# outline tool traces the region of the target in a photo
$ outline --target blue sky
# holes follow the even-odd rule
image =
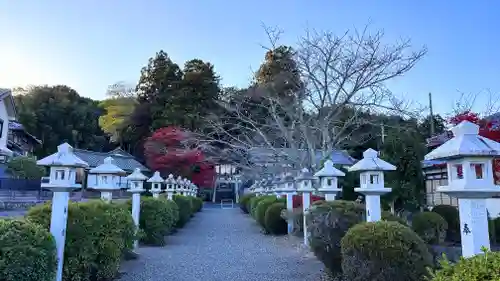
[[[331,30],[338,33],[370,23],[373,30],[385,29],[387,43],[402,38],[411,38],[416,47],[426,45],[429,50],[428,54],[413,71],[390,84],[392,91],[421,102],[426,102],[428,91],[433,93],[436,112],[446,113],[460,92],[477,93],[488,90],[500,94],[500,6],[499,1],[325,1],[268,1],[258,0],[250,1],[208,0],[162,1],[108,0],[66,1],[52,0],[36,1],[20,0],[14,1],[0,0],[0,86],[9,87],[31,84],[66,84],[74,88],[82,95],[98,99],[103,99],[107,85],[122,80],[137,82],[141,68],[156,51],[164,49],[179,65],[192,58],[198,58],[212,62],[226,85],[246,86],[252,73],[263,60],[264,51],[259,44],[266,44],[266,36],[260,24],[278,26],[285,31],[282,43],[293,44],[306,27]],[[475,104],[478,110],[482,109],[481,99]]]

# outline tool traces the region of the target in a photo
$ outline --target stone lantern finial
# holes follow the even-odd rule
[[[384,187],[384,171],[391,171],[396,170],[395,166],[379,158],[378,157],[378,152],[370,148],[363,153],[363,159],[362,159],[354,165],[348,168],[348,171],[360,171],[360,188],[355,188],[354,190],[365,195],[366,213],[367,221],[379,221],[381,218],[380,196],[384,194],[389,193],[392,189]]]
[[[327,160],[324,164],[323,168],[313,175],[318,178],[319,178],[320,182],[320,188],[317,190],[325,194],[325,201],[331,201],[335,200],[336,194],[342,190],[338,188],[338,182],[337,177],[342,177],[346,174],[339,170],[334,167],[333,161]]]
[[[494,184],[493,172],[493,158],[500,155],[500,143],[494,141],[479,135],[479,126],[468,121],[463,121],[452,129],[454,137],[443,144],[425,156],[425,160],[446,160],[448,179],[448,185],[438,187],[437,191],[459,199],[459,212],[461,228],[462,253],[464,257],[470,257],[482,253],[482,247],[490,248],[487,210],[497,210],[498,200],[491,197],[500,194],[500,187]]]
[[[164,181],[162,177],[160,176],[160,172],[158,171],[156,171],[151,178],[146,181],[152,184],[151,189],[152,190],[150,190],[154,198],[159,198],[159,194],[161,193],[161,186]]]

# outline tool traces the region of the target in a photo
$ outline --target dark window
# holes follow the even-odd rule
[[[0,119],[0,139],[2,136],[3,130],[4,120],[2,119]]]

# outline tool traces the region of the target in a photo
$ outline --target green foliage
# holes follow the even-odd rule
[[[192,202],[187,196],[179,195],[174,195],[173,199],[174,201],[177,205],[179,209],[179,218],[175,226],[178,228],[182,228],[189,221],[191,217],[193,208],[192,206]]]
[[[405,226],[408,226],[408,222],[404,219],[396,215],[395,215],[388,211],[382,211],[382,220],[388,221],[392,221],[397,222]]]
[[[342,270],[346,279],[352,281],[384,281],[388,280],[395,281],[422,281],[427,274],[427,268],[433,265],[433,261],[432,256],[423,240],[409,228],[402,225],[396,222],[380,221],[379,222],[363,223],[358,224],[349,229],[341,241],[342,263]]]
[[[141,203],[139,221],[139,226],[143,233],[141,237],[141,242],[147,245],[163,246],[165,243],[164,236],[172,232],[179,218],[179,208],[175,202],[161,198],[145,197],[141,197]],[[131,201],[128,199],[128,210],[131,211]]]
[[[193,213],[200,212],[202,210],[203,206],[203,200],[201,198],[193,196],[190,196],[190,198],[192,202],[193,209]]]
[[[260,201],[257,205],[255,211],[255,218],[261,227],[265,230],[265,220],[264,222],[266,212],[268,207],[279,200],[275,197],[277,196],[270,196]]]
[[[7,164],[7,172],[11,173],[15,178],[26,179],[39,179],[45,175],[45,168],[36,164],[36,159],[34,158],[22,156],[11,158]]]
[[[485,251],[484,254],[475,256],[467,259],[462,257],[457,263],[453,264],[445,258],[440,261],[440,269],[431,273],[431,278],[427,280],[436,281],[493,281],[500,280],[500,252],[495,252]]]
[[[4,219],[0,219],[0,280],[5,281],[53,281],[55,277],[56,267],[56,248],[54,239],[48,231],[39,225],[24,220]]]
[[[264,225],[267,232],[274,235],[278,235],[287,234],[288,226],[287,222],[281,216],[282,211],[286,209],[286,203],[282,202],[275,202],[270,205],[267,209],[265,213],[264,220]]]
[[[249,210],[252,217],[256,218],[255,216],[256,208],[260,201],[264,199],[269,198],[269,196],[257,196],[252,198],[251,198],[249,202],[250,208]]]
[[[133,112],[135,108],[137,102],[135,97],[120,97],[113,97],[100,102],[99,107],[103,109],[106,113],[99,117],[99,125],[103,131],[111,137],[111,140],[116,141],[121,139],[121,134],[127,125],[128,119]]]
[[[132,248],[135,235],[135,226],[129,211],[124,204],[111,204],[98,200],[80,203],[69,203],[68,210],[68,219],[66,232],[65,261],[63,271],[63,281],[109,280],[116,277],[123,254],[126,250]],[[48,230],[50,226],[51,207],[50,203],[31,208],[26,216],[28,220],[39,224]]]
[[[347,231],[353,226],[363,221],[365,209],[364,205],[351,201],[336,200],[312,206],[307,217],[308,225],[308,230],[310,233],[310,247],[315,255],[332,274],[338,274],[342,271],[341,264],[341,256],[340,241]]]
[[[431,244],[439,244],[443,243],[446,237],[446,233],[448,228],[448,225],[446,221],[442,216],[437,213],[433,212],[423,212],[414,215],[412,221],[412,228],[426,243]]]
[[[248,207],[251,198],[255,197],[255,194],[253,193],[249,193],[251,194],[246,194],[240,197],[239,202],[240,210],[241,208],[242,212],[248,214],[249,212],[249,205]]]
[[[448,227],[446,235],[446,241],[457,242],[461,241],[460,225],[459,212],[457,208],[453,206],[447,205],[438,205],[432,208],[432,212],[439,214],[443,218],[444,218],[447,223]]]
[[[36,147],[36,156],[43,157],[56,151],[57,146],[66,141],[75,147],[97,151],[102,151],[108,148],[108,140],[104,132],[99,128],[98,119],[103,110],[98,106],[98,102],[81,96],[73,89],[67,86],[58,85],[56,86],[37,86],[23,90],[23,93],[15,96],[15,101],[18,112],[19,120],[28,132],[36,136],[42,141],[42,145]]]

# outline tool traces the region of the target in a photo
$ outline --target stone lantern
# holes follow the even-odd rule
[[[280,177],[275,177],[273,181],[272,180],[272,185],[274,194],[277,198],[281,198],[282,192],[281,181],[282,181]]]
[[[173,175],[171,174],[169,174],[169,175],[165,181],[166,185],[166,187],[167,199],[172,200],[173,200],[173,196],[175,191],[175,188],[176,180],[175,180]]]
[[[185,178],[180,178],[179,176],[178,181],[178,190],[177,190],[179,194],[184,196],[186,191],[185,182]]]
[[[41,183],[41,188],[49,189],[53,192],[50,231],[55,240],[57,251],[57,264],[56,281],[61,281],[63,272],[64,254],[65,239],[68,211],[68,204],[70,192],[81,188],[81,184],[76,184],[76,178],[77,168],[87,168],[88,164],[79,158],[73,153],[73,149],[67,142],[57,147],[58,151],[55,153],[37,161],[37,165],[50,167],[49,183]]]
[[[198,195],[198,187],[194,184],[193,183],[193,188],[194,196],[197,197]]]
[[[144,191],[143,186],[144,182],[148,178],[142,174],[139,168],[136,168],[133,173],[127,176],[126,178],[129,184],[128,192],[132,193],[132,217],[136,226],[136,229],[139,229],[140,203],[140,194]],[[134,248],[137,248],[137,239],[134,243]]]
[[[425,156],[425,160],[446,160],[448,179],[448,185],[439,187],[436,191],[458,198],[461,230],[462,256],[469,257],[482,253],[481,247],[490,248],[490,244],[488,227],[487,204],[486,199],[496,195],[500,194],[500,187],[494,184],[493,172],[493,158],[500,155],[500,143],[494,141],[479,135],[479,126],[468,121],[463,121],[451,129],[454,137]]]
[[[112,191],[121,189],[118,183],[120,176],[127,174],[126,172],[120,168],[113,164],[114,159],[112,157],[108,157],[104,159],[104,163],[94,168],[89,171],[90,174],[96,174],[97,180],[97,185],[91,189],[100,191],[102,200],[109,202],[112,200]]]
[[[263,194],[265,190],[263,186],[264,182],[264,180],[261,180],[256,182],[256,186],[254,190],[256,194],[256,196],[259,196]]]
[[[314,176],[319,178],[320,184],[320,188],[317,190],[325,195],[325,201],[334,201],[336,196],[338,192],[341,192],[341,189],[338,188],[338,181],[337,177],[342,177],[346,174],[335,168],[333,163],[331,160],[327,160],[324,164],[323,168],[317,172]]]
[[[185,183],[186,195],[188,196],[192,196],[192,184],[190,180],[186,179],[185,178]]]
[[[303,168],[299,175],[296,179],[298,186],[297,191],[302,194],[303,212],[304,217],[303,221],[304,225],[304,244],[309,245],[307,226],[306,217],[308,211],[310,207],[311,201],[311,194],[314,190],[312,183],[314,178],[307,168]]]
[[[293,210],[293,195],[297,194],[297,191],[295,187],[293,174],[289,173],[286,173],[283,178],[283,185],[281,190],[286,196],[286,204],[288,213],[291,213]],[[290,234],[293,232],[294,222],[292,217],[290,216],[287,221],[288,225],[288,233]]]
[[[181,195],[181,185],[183,181],[182,182],[182,177],[180,176],[178,176],[176,180],[175,189],[175,194]]]
[[[159,194],[161,193],[161,186],[164,181],[162,177],[160,175],[159,171],[156,171],[153,176],[149,179],[148,178],[147,182],[151,183],[151,188],[150,192],[151,192],[154,198],[159,198]]]
[[[354,165],[347,169],[350,171],[360,171],[360,187],[353,189],[356,191],[365,195],[366,217],[368,222],[379,221],[381,218],[381,213],[380,196],[387,193],[391,192],[391,188],[384,188],[384,171],[392,171],[397,170],[395,166],[379,158],[378,157],[378,152],[370,148],[363,153],[363,158]]]

